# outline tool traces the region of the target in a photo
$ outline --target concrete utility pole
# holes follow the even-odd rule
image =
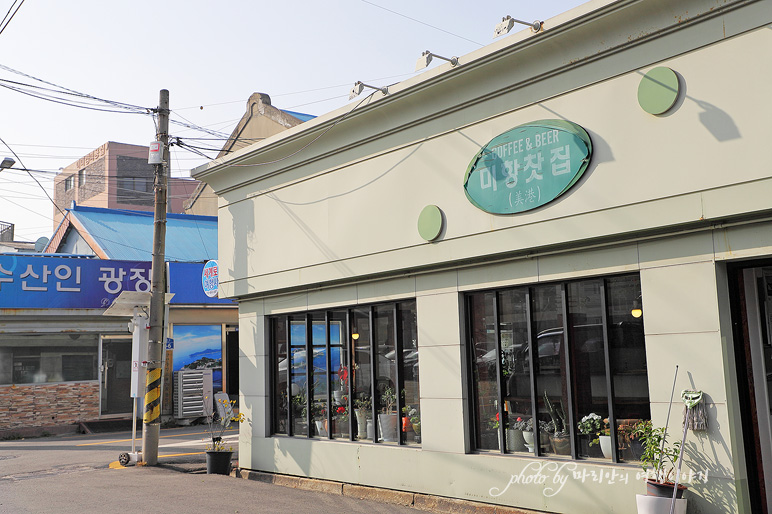
[[[147,359],[145,406],[143,421],[142,452],[142,460],[146,465],[157,465],[160,427],[162,358],[164,346],[163,336],[166,283],[165,272],[166,207],[167,201],[167,175],[165,167],[169,166],[168,132],[169,118],[169,90],[160,90],[158,113],[158,131],[156,139],[162,143],[163,158],[161,164],[155,164],[154,183],[155,200],[154,207],[154,222],[149,335]]]

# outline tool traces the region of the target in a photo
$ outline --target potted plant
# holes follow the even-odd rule
[[[675,441],[669,444],[664,427],[654,427],[650,420],[644,420],[637,423],[630,434],[642,443],[643,451],[640,460],[642,468],[648,473],[653,472],[654,476],[646,479],[647,491],[646,496],[638,495],[637,501],[639,513],[644,514],[664,512],[670,512],[670,506],[674,488],[673,475],[681,450],[681,441]],[[681,508],[685,512],[686,499],[682,498],[683,492],[688,488],[684,484],[678,484],[677,495],[677,503],[681,504],[677,513]]]
[[[224,398],[215,398],[217,406],[216,412],[211,411],[207,412],[209,403],[207,396],[204,400],[209,437],[206,448],[206,456],[207,474],[221,474],[228,475],[230,472],[233,449],[230,445],[225,445],[223,441],[223,434],[230,426],[233,421],[240,423],[244,421],[244,414],[240,412],[237,416],[234,412],[235,400],[228,400]]]
[[[363,394],[354,400],[354,406],[356,414],[357,424],[357,435],[358,439],[363,439],[367,438],[372,439],[372,416],[371,412],[372,406],[370,394]]]
[[[558,406],[552,403],[545,390],[544,397],[544,402],[550,416],[553,430],[549,437],[553,452],[559,455],[567,455],[571,454],[570,437],[567,426],[566,413],[561,399]]]
[[[522,417],[518,416],[510,425],[507,431],[507,449],[511,451],[525,451],[526,449],[523,433],[525,426],[526,428],[527,422]]]
[[[387,387],[381,395],[381,400],[383,406],[378,417],[380,434],[383,441],[391,442],[396,441],[398,436],[397,427],[397,413],[393,412],[396,401],[396,392],[391,387]]]
[[[319,401],[313,401],[311,404],[311,418],[315,425],[317,435],[324,437],[328,436],[327,427],[327,420],[326,416],[327,412],[325,402]]]
[[[421,427],[420,414],[417,408],[411,410],[412,413],[410,419],[413,431],[415,435],[415,443],[421,443]]]
[[[578,432],[585,436],[587,447],[585,451],[587,456],[596,457],[602,456],[597,445],[603,446],[600,439],[603,434],[603,420],[599,414],[591,413],[582,418],[577,425]],[[593,454],[593,448],[597,453]]]
[[[332,392],[334,401],[339,404],[344,403],[343,400],[347,392],[348,388],[348,368],[345,366],[341,366],[338,372],[337,388],[336,386]]]
[[[340,436],[343,434],[348,434],[348,423],[349,415],[347,403],[347,398],[343,396],[344,404],[340,405],[334,405],[332,410],[333,414],[333,432],[335,436]]]
[[[521,426],[522,433],[524,441],[524,444],[529,451],[533,452],[534,444],[534,418],[532,417],[526,420]],[[552,430],[552,422],[538,421],[540,445],[543,448],[549,445],[549,434]]]
[[[496,441],[496,447],[501,448],[499,440],[500,436],[499,432],[500,422],[500,417],[497,411],[494,416],[488,421],[488,433],[483,434],[484,439],[483,443],[486,447],[491,445],[494,440]],[[508,422],[505,427],[508,428]]]

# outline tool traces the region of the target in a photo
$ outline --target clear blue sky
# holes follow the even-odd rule
[[[585,0],[495,1],[471,2],[459,0],[348,0],[281,2],[176,0],[119,2],[32,0],[24,2],[0,36],[0,64],[77,92],[105,99],[146,107],[157,107],[159,89],[169,89],[172,118],[229,134],[242,115],[250,93],[266,92],[278,108],[320,115],[348,103],[348,91],[356,80],[383,86],[412,77],[416,58],[426,49],[447,56],[461,56],[492,42],[493,28],[506,14],[525,21],[544,20],[583,4]],[[99,112],[55,104],[0,87],[0,136],[20,157],[26,169],[46,171],[33,174],[51,196],[54,173],[108,141],[147,145],[156,133],[150,116]],[[24,171],[6,170],[0,173],[0,221],[16,224],[16,239],[30,241],[53,234],[53,207],[40,188]],[[172,154],[172,175],[189,177],[189,170],[205,161],[199,156],[175,148]],[[1,68],[0,80],[51,87]],[[175,137],[212,137],[174,124],[169,132]],[[13,0],[0,0],[0,15],[13,6]],[[0,158],[12,154],[0,143]],[[223,142],[213,141],[206,144],[221,146]]]

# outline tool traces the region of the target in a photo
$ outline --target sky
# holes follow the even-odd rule
[[[101,102],[89,102],[89,109],[47,101],[9,88],[14,87],[38,94],[63,89],[145,109],[157,107],[160,89],[170,90],[171,134],[197,146],[220,148],[244,113],[248,97],[256,91],[269,94],[275,107],[319,116],[349,103],[348,92],[357,80],[380,87],[414,77],[415,62],[424,49],[448,57],[464,55],[493,42],[494,27],[506,14],[523,21],[546,20],[581,4],[586,0],[494,1],[442,0],[344,0],[279,2],[179,0],[118,2],[34,0],[0,0],[0,14],[10,13],[0,26],[0,131],[0,156],[17,160],[13,168],[0,171],[0,222],[15,224],[15,241],[32,241],[53,235],[53,220],[53,181],[57,172],[108,141],[144,145],[155,139],[154,119],[141,109],[126,111]],[[191,169],[206,162],[206,157],[172,146],[171,176],[189,178]],[[74,94],[66,94],[66,103],[83,100]],[[429,67],[439,66],[444,61],[436,60]],[[528,28],[517,25],[512,33]]]

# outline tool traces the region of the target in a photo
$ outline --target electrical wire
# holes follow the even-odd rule
[[[268,165],[277,163],[290,158],[305,150],[329,132],[345,119],[366,101],[370,99],[375,93],[375,91],[366,96],[350,110],[338,118],[337,120],[309,142],[297,150],[281,158],[260,163],[246,164],[230,164],[230,166],[239,167],[248,167]]]
[[[6,14],[0,24],[3,28],[0,28],[0,34],[2,34],[8,26],[19,10],[23,4],[25,0],[21,0],[16,9],[10,17],[8,17],[11,11],[16,4],[16,0],[13,3]]]
[[[475,44],[481,47],[485,45],[454,33],[419,20],[398,12],[379,5],[367,0],[360,0],[360,1],[402,17],[426,26],[445,33],[464,40]]]
[[[57,209],[60,213],[64,214],[58,206],[50,196],[44,187],[40,183],[32,174],[33,173],[28,172],[28,174],[38,185],[42,189],[46,196],[50,201]],[[22,160],[8,144],[0,137],[0,142],[2,142],[8,149],[18,160],[20,165],[24,168],[27,168],[23,164]]]

